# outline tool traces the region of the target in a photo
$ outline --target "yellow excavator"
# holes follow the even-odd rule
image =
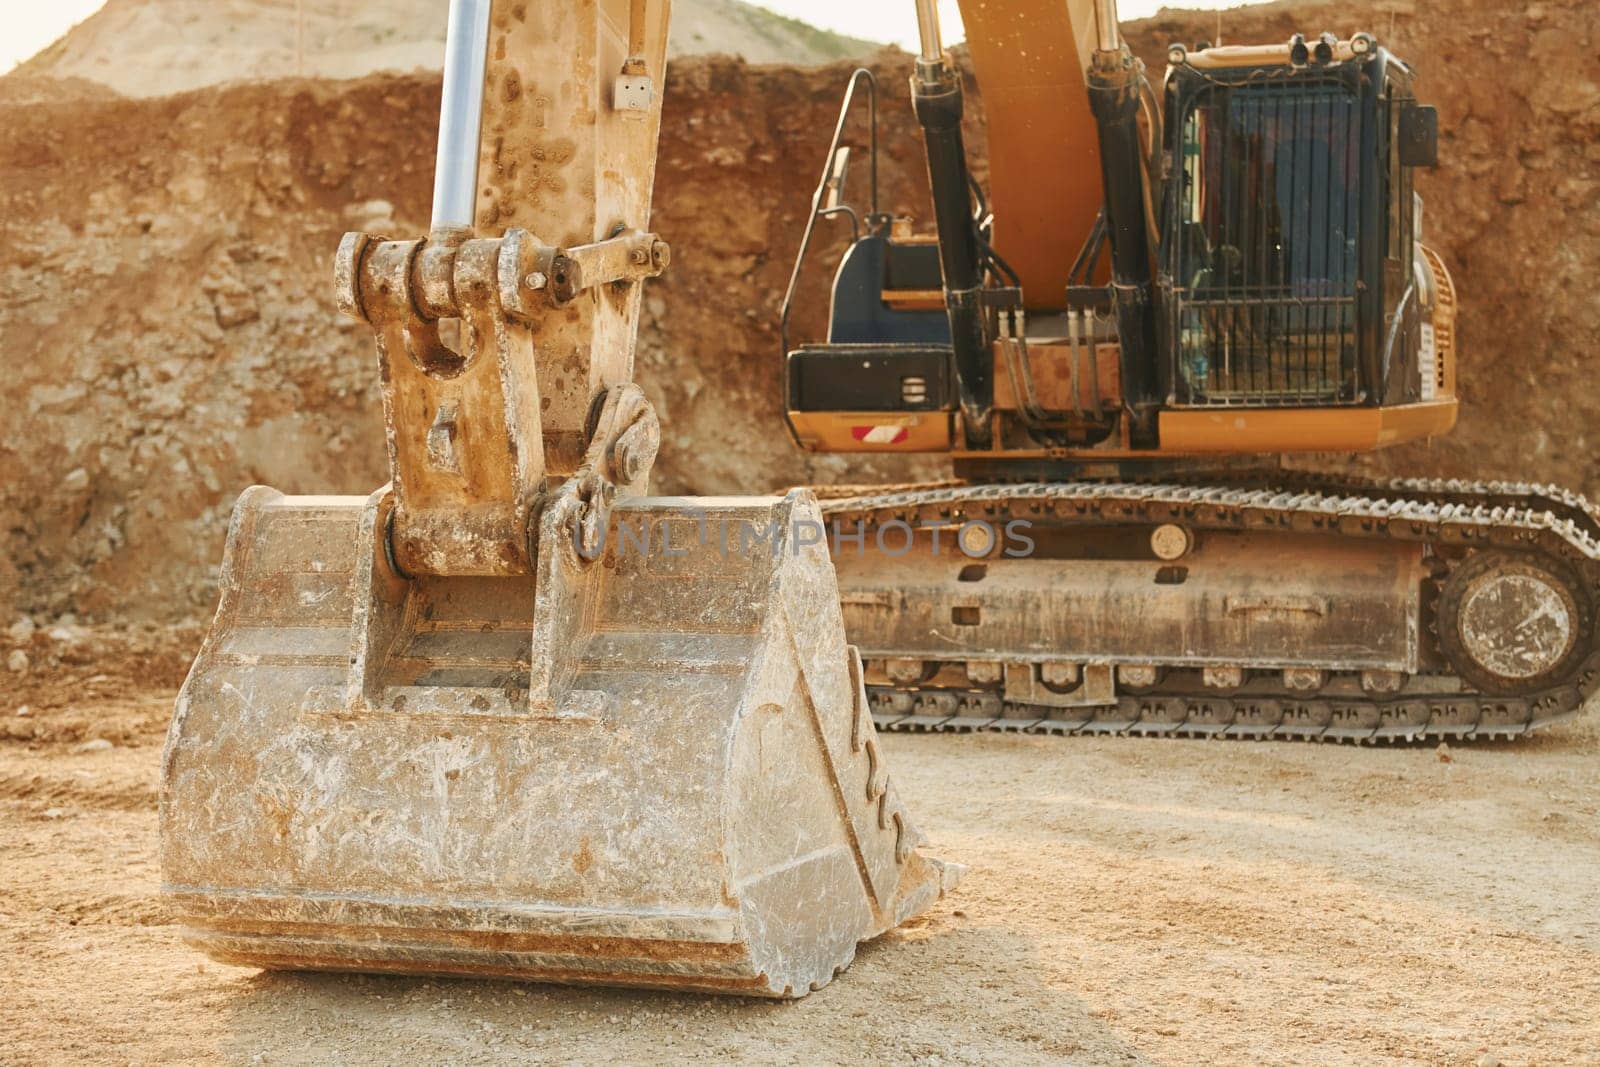
[[[161,770],[161,863],[164,895],[191,942],[220,960],[263,967],[477,975],[795,997],[828,982],[868,939],[922,913],[959,872],[923,855],[877,744],[857,654],[847,643],[815,498],[659,499],[644,495],[661,436],[655,416],[632,377],[642,284],[668,266],[669,246],[648,229],[667,35],[668,0],[451,0],[432,232],[420,241],[351,233],[338,249],[335,284],[341,309],[373,328],[393,482],[365,497],[294,497],[256,486],[238,501],[227,538],[218,612],[178,699]]]
[[[926,855],[890,780],[874,726],[1373,738],[1516,735],[1576,711],[1595,683],[1596,512],[1550,488],[1203,478],[1218,458],[1300,449],[1360,449],[1444,431],[1453,420],[1452,290],[1439,260],[1421,249],[1409,174],[1433,155],[1434,120],[1411,96],[1411,72],[1366,35],[1251,49],[1178,49],[1159,96],[1120,40],[1110,0],[970,0],[965,9],[994,149],[987,195],[971,181],[961,136],[962,88],[926,0],[913,91],[926,139],[938,230],[931,239],[842,202],[847,155],[832,151],[806,242],[820,217],[854,214],[865,227],[836,274],[829,338],[788,352],[788,420],[800,444],[819,451],[948,451],[966,483],[851,495],[692,499],[647,496],[660,425],[632,376],[642,285],[669,266],[670,247],[649,229],[669,0],[451,0],[432,229],[424,240],[351,233],[335,257],[339,307],[374,331],[392,482],[363,498],[245,492],[228,529],[218,611],[179,696],[162,762],[162,892],[191,942],[219,960],[264,967],[493,976],[795,998],[826,983],[871,939],[924,912],[960,874]]]
[[[974,181],[963,141],[963,77],[943,46],[933,0],[917,0],[921,44],[910,86],[926,149],[935,231],[922,236],[878,207],[874,79],[866,70],[852,77],[782,311],[787,423],[799,448],[830,453],[934,453],[952,457],[954,483],[823,492],[848,633],[865,655],[870,699],[880,727],[907,730],[996,730],[1366,741],[1514,737],[1579,713],[1600,679],[1594,617],[1600,581],[1600,511],[1553,486],[1301,475],[1280,469],[1284,454],[1368,451],[1446,433],[1456,422],[1456,293],[1440,257],[1422,244],[1422,212],[1412,175],[1437,157],[1437,113],[1416,99],[1414,71],[1369,34],[1301,36],[1270,46],[1172,45],[1159,87],[1120,36],[1114,0],[963,0],[961,7],[988,126],[989,187]],[[836,270],[826,337],[791,345],[790,318],[819,222],[847,217],[856,235]],[[873,186],[863,207],[845,195],[851,150],[842,135],[861,100],[872,100]]]

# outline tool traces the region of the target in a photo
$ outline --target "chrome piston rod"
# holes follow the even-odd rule
[[[1121,42],[1116,0],[1096,0],[1095,5],[1097,40],[1097,49],[1102,52],[1113,52],[1119,49]]]
[[[470,229],[474,224],[489,31],[492,0],[451,0],[450,4],[437,155],[432,222],[434,231]]]
[[[922,61],[930,64],[939,62],[943,54],[943,48],[937,8],[937,0],[916,0],[917,19],[919,30]]]

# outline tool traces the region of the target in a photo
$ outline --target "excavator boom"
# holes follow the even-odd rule
[[[1061,309],[1070,277],[1072,257],[1061,252],[1083,248],[1094,229],[1103,198],[1097,126],[1084,85],[1097,39],[1094,6],[1081,0],[1012,0],[1003,4],[964,0],[961,11],[971,62],[980,87],[989,145],[988,204],[994,215],[994,243],[1018,275],[1033,310]]]

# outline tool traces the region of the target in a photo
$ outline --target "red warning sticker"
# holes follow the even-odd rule
[[[890,445],[905,442],[909,437],[908,427],[892,425],[853,426],[852,432],[855,439],[863,443],[879,445]]]

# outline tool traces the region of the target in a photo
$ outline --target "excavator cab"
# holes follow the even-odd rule
[[[1432,161],[1425,139],[1432,111],[1414,102],[1411,71],[1364,34],[1350,41],[1292,42],[1290,64],[1263,64],[1224,50],[1173,50],[1165,94],[1170,158],[1158,300],[1167,311],[1169,395],[1171,406],[1201,408],[1249,405],[1283,407],[1398,406],[1438,400],[1442,391],[1436,367],[1420,373],[1434,301],[1432,270],[1416,270],[1419,216],[1413,196],[1413,167]]]

